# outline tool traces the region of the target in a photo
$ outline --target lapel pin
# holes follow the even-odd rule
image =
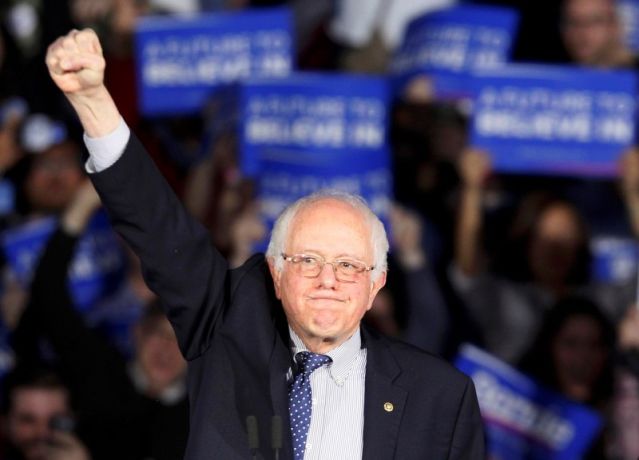
[[[390,402],[385,402],[383,407],[386,412],[392,412],[394,409],[394,405]]]

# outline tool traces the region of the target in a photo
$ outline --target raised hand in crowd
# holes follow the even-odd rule
[[[406,319],[403,334],[403,339],[428,351],[439,354],[444,354],[445,338],[450,330],[450,313],[449,308],[423,245],[423,225],[420,217],[416,212],[395,204],[391,208],[390,217],[391,253],[398,264],[404,297],[400,302],[404,309]],[[397,316],[396,312],[386,306],[394,307],[387,289],[376,299],[371,313],[379,317],[378,322],[391,312]]]
[[[639,237],[639,148],[633,146],[625,151],[621,157],[619,162],[620,182],[619,182],[621,191],[628,214],[631,227],[635,237]]]
[[[50,438],[50,442],[46,452],[44,460],[91,460],[91,457],[88,451],[82,442],[73,434],[57,430],[53,430]]]
[[[78,235],[82,233],[86,227],[93,214],[100,206],[100,198],[89,180],[85,179],[83,183],[79,188],[70,204],[61,216],[61,224],[65,231],[72,235]]]
[[[17,137],[19,127],[22,120],[22,114],[15,112],[8,112],[4,118],[3,122],[0,126],[0,175],[4,173],[17,163],[23,157],[24,153],[19,144]]]
[[[229,259],[231,266],[237,267],[243,263],[253,254],[254,250],[255,244],[266,237],[267,233],[267,229],[260,217],[259,212],[258,204],[254,202],[248,205],[236,218],[232,224],[230,229],[231,251]]]
[[[491,172],[491,160],[487,152],[472,148],[467,148],[460,156],[457,166],[462,184],[455,242],[455,262],[458,268],[466,275],[471,276],[476,274],[479,270],[479,241],[482,228],[482,202],[484,194],[484,187],[487,178]]]
[[[91,217],[100,205],[100,200],[93,186],[87,178],[79,188],[71,202],[61,216],[61,225],[70,235],[79,236],[84,231]],[[19,321],[28,300],[28,294],[24,287],[8,271],[5,273],[4,288],[0,301],[0,314],[5,325],[11,329],[15,328]]]
[[[73,0],[69,2],[69,6],[72,19],[78,24],[91,24],[101,22],[112,10],[114,2],[113,0]]]
[[[617,339],[618,347],[623,351],[634,350],[639,352],[639,310],[636,306],[632,306],[627,309],[626,313],[618,325],[617,332],[618,336]]]
[[[417,269],[423,267],[427,261],[427,257],[422,244],[422,224],[418,214],[396,203],[392,205],[390,213],[391,233],[391,243],[397,259],[404,269]]]

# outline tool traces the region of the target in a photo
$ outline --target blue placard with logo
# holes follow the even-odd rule
[[[401,90],[410,79],[418,75],[426,75],[431,77],[436,95],[444,98],[462,96],[467,96],[469,72],[504,65],[509,59],[518,23],[518,15],[515,10],[489,6],[461,5],[432,12],[413,20],[408,26],[402,43],[392,58],[390,69],[397,90]]]
[[[0,216],[7,216],[13,213],[15,206],[15,188],[13,182],[6,179],[0,179]]]
[[[236,86],[234,99],[240,107],[237,118],[242,172],[256,181],[263,216],[269,228],[276,217],[286,205],[298,198],[323,188],[335,188],[362,195],[377,214],[384,220],[388,213],[392,188],[390,158],[387,135],[389,91],[387,82],[383,78],[335,74],[298,73],[280,79],[253,79]]]
[[[556,66],[513,65],[477,74],[473,80],[474,104],[471,128],[471,143],[488,151],[492,155],[494,168],[502,172],[595,176],[604,177],[616,174],[618,157],[635,141],[636,75],[629,71],[608,71]]]
[[[583,405],[574,402],[541,386],[531,379],[493,356],[471,345],[465,345],[461,349],[455,363],[456,367],[473,379],[476,390],[487,439],[487,458],[509,460],[575,460],[580,459],[599,432],[603,422],[596,412]]]
[[[217,86],[254,76],[263,77],[283,76],[290,73],[293,66],[292,21],[291,10],[284,8],[274,8],[207,14],[192,16],[150,17],[141,19],[136,27],[135,42],[136,68],[138,81],[140,110],[144,115],[165,115],[198,112]]]
[[[628,237],[606,236],[598,236],[591,239],[590,248],[592,256],[592,267],[591,272],[593,280],[600,283],[609,283],[620,284],[628,281],[634,278],[637,271],[637,263],[639,259],[639,244],[633,239]]]
[[[105,212],[101,211],[95,214],[76,248],[73,260],[69,270],[69,288],[76,307],[83,311],[88,309],[98,300],[112,293],[123,280],[125,261],[118,239],[111,227]],[[9,229],[2,234],[2,247],[8,265],[22,286],[28,287],[40,256],[48,240],[58,225],[55,218],[43,218]]]
[[[392,191],[392,177],[390,169],[388,153],[380,151],[378,155],[369,155],[365,161],[359,161],[338,155],[309,155],[301,157],[292,153],[272,151],[270,155],[262,159],[262,169],[258,179],[258,199],[262,216],[265,221],[267,228],[271,228],[276,219],[286,206],[301,197],[322,189],[331,188],[362,196],[373,211],[385,224],[388,230],[388,217],[390,210]],[[263,250],[267,247],[265,242],[256,249]]]
[[[251,177],[261,171],[260,160],[262,156],[283,152],[290,153],[304,161],[306,156],[335,156],[341,159],[341,163],[366,163],[374,155],[387,155],[387,133],[389,96],[387,83],[383,78],[346,75],[297,73],[285,78],[271,79],[255,79],[238,86],[241,96],[237,99],[240,106],[240,146],[242,171]]]
[[[616,5],[618,17],[621,22],[622,26],[624,40],[629,48],[635,51],[639,51],[639,0],[616,0]]]

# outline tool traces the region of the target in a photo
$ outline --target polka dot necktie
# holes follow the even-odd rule
[[[306,444],[307,436],[310,424],[312,408],[312,403],[310,379],[310,374],[323,365],[331,362],[332,360],[329,356],[317,354],[303,350],[295,355],[296,362],[298,363],[298,371],[289,389],[289,409],[291,425],[291,430],[294,453],[294,460],[303,460]]]

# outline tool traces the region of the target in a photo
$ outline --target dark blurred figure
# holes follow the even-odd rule
[[[56,373],[47,369],[31,365],[25,365],[14,370],[5,380],[3,390],[3,434],[6,444],[0,454],[1,459],[10,460],[90,460],[89,453],[79,439],[73,434],[72,413],[69,390]]]
[[[16,211],[19,218],[13,223],[19,223],[20,220],[60,214],[71,201],[85,176],[82,163],[82,147],[75,141],[68,125],[39,112],[27,116],[18,128],[17,135],[20,148],[22,152],[20,162],[14,166],[17,196]]]
[[[593,444],[585,458],[590,459],[605,459],[607,437],[610,424],[610,407],[613,390],[613,352],[615,344],[615,330],[601,312],[596,304],[583,297],[567,297],[555,304],[545,315],[536,341],[524,356],[519,366],[521,370],[531,375],[544,384],[572,400],[588,405],[600,413],[604,420],[604,431],[597,441]]]
[[[614,398],[612,411],[613,415],[613,441],[611,445],[611,453],[615,459],[624,460],[636,460],[639,456],[639,408],[639,307],[634,303],[628,308],[617,329],[618,337],[617,347],[620,358],[620,364],[616,370]]]
[[[146,307],[135,329],[135,351],[133,359],[128,361],[99,335],[87,327],[83,319],[73,306],[65,280],[75,246],[100,202],[91,184],[85,180],[62,215],[59,226],[49,240],[41,257],[32,282],[29,301],[13,333],[13,342],[18,359],[33,361],[47,359],[38,346],[42,339],[46,339],[55,355],[54,359],[70,388],[78,409],[78,424],[94,459],[142,460],[149,458],[160,460],[172,460],[183,456],[188,430],[188,405],[185,380],[186,363],[179,350],[175,334],[160,306],[155,304]]]
[[[561,7],[561,18],[560,27],[562,40],[569,59],[573,63],[584,66],[611,69],[625,68],[636,69],[639,64],[636,55],[624,44],[622,25],[616,7],[615,0],[563,0]]]
[[[467,140],[465,117],[452,105],[432,103],[415,103],[407,101],[398,101],[393,109],[392,118],[392,126],[390,135],[393,154],[394,194],[398,202],[418,211],[425,220],[425,248],[432,263],[438,265],[452,255],[452,239],[455,217],[456,197],[461,183],[456,166]]]
[[[639,59],[624,41],[622,24],[615,0],[561,0],[560,35],[566,55],[565,62],[587,68],[607,70],[639,70]],[[627,228],[623,219],[623,204],[619,197],[614,181],[579,179],[566,184],[566,195],[573,197],[590,223],[594,233],[627,235]]]
[[[80,150],[77,144],[68,139],[50,148],[33,158],[24,186],[25,195],[32,215],[59,214],[70,202],[78,188],[84,176],[80,162]]]
[[[586,224],[574,204],[558,196],[542,192],[527,195],[520,204],[512,225],[509,241],[504,244],[496,269],[501,274],[521,283],[532,282],[540,286],[554,297],[559,298],[574,288],[588,283],[590,275],[590,258],[588,230]]]
[[[525,354],[520,363],[520,369],[532,375],[544,384],[556,390],[571,399],[591,406],[603,410],[608,403],[613,390],[613,362],[612,357],[615,344],[615,330],[595,303],[583,297],[570,296],[560,300],[549,309],[544,318],[535,342]]]
[[[576,207],[565,199],[542,192],[529,194],[520,202],[506,236],[499,238],[499,250],[496,256],[486,254],[483,235],[487,230],[485,219],[485,204],[488,194],[488,178],[492,171],[490,159],[486,152],[470,149],[465,151],[459,164],[463,184],[458,212],[454,263],[449,273],[451,281],[468,306],[469,310],[481,328],[487,349],[510,363],[518,362],[524,350],[530,346],[539,328],[543,314],[554,302],[576,291],[592,293],[595,289],[589,282],[590,257],[588,232],[584,221]]]

